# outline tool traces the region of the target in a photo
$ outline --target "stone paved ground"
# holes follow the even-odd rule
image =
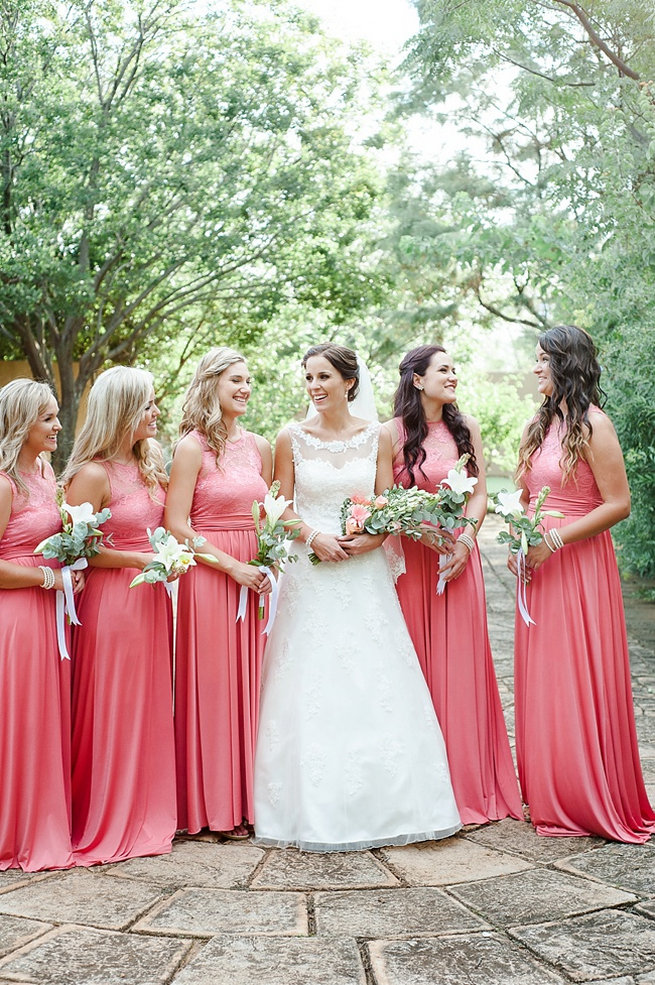
[[[655,845],[625,846],[594,839],[539,839],[527,824],[510,820],[482,827],[470,827],[449,841],[342,855],[316,855],[219,842],[211,834],[176,841],[172,855],[86,870],[28,875],[16,871],[0,873],[0,985],[17,982],[56,985],[394,985],[547,985],[575,982],[603,985],[655,985]],[[492,641],[510,732],[512,728],[512,636],[513,580],[504,567],[504,551],[494,543],[495,521],[491,517],[482,533]],[[645,772],[651,795],[655,798],[655,654],[634,640],[631,647],[637,720]]]

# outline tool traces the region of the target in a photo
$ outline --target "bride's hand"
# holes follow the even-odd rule
[[[379,547],[383,543],[386,538],[386,534],[380,534],[374,535],[366,533],[342,536],[338,538],[340,544],[349,556],[355,556],[369,552]]]
[[[349,555],[340,544],[340,538],[328,534],[320,533],[312,539],[311,549],[321,561],[339,562],[348,559]]]

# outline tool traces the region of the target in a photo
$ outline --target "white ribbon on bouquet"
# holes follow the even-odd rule
[[[527,600],[525,576],[526,572],[526,564],[525,555],[522,549],[519,549],[517,556],[517,571],[518,575],[517,582],[517,601],[520,614],[526,626],[536,624],[530,615],[527,606]]]
[[[61,660],[70,659],[66,643],[65,626],[65,617],[68,613],[69,622],[73,625],[81,625],[76,611],[72,581],[71,572],[82,570],[88,566],[87,558],[79,558],[71,565],[67,565],[61,568],[64,591],[56,591],[56,619],[58,646]]]
[[[279,582],[275,577],[270,567],[263,565],[257,569],[261,572],[266,575],[271,585],[271,594],[269,606],[269,614],[267,622],[262,632],[267,636],[271,632],[276,615],[279,592]],[[240,591],[238,611],[236,618],[236,622],[244,620],[246,614],[249,588],[243,584]]]

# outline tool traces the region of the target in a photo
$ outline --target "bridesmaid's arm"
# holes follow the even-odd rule
[[[190,525],[189,516],[192,506],[195,488],[202,463],[202,449],[193,436],[187,435],[177,445],[172,463],[164,513],[164,526],[180,541],[188,540],[191,544],[199,535]],[[261,593],[270,592],[270,583],[256,567],[240,561],[206,541],[198,549],[201,553],[211,555],[214,559],[213,563],[198,556],[198,562],[226,574],[238,583]]]
[[[273,479],[273,468],[272,451],[270,443],[264,437],[257,434],[253,434],[262,462],[262,470],[261,474],[268,487],[270,487]]]
[[[43,587],[43,573],[39,567],[19,565],[7,560],[0,560],[0,589],[17,589],[31,587]],[[13,494],[9,481],[5,477],[0,477],[0,540],[2,539],[10,519]],[[53,568],[55,577],[54,589],[63,590],[63,584],[61,572]]]
[[[102,465],[92,462],[83,466],[71,480],[66,490],[66,502],[70,505],[75,506],[87,502],[91,503],[96,513],[110,505],[111,489],[106,470]],[[141,571],[154,555],[149,553],[132,551],[121,551],[103,544],[98,554],[89,559],[89,566],[103,568],[134,568]]]
[[[591,469],[602,499],[600,504],[584,516],[557,528],[564,545],[598,535],[630,515],[630,494],[623,456],[613,425],[605,413],[594,413],[592,423],[592,433],[588,441],[585,458]],[[547,560],[551,552],[543,541],[535,547],[530,548],[527,556],[528,562],[534,569]]]
[[[301,521],[296,528],[299,532],[299,539],[306,543],[308,539],[312,537],[310,547],[321,561],[330,561],[335,562],[347,559],[349,555],[344,550],[335,536],[317,531],[299,517],[292,508],[288,507],[283,516],[284,520],[300,519]],[[275,449],[275,467],[274,478],[280,482],[280,494],[289,500],[293,500],[295,485],[295,471],[291,439],[287,429],[283,429],[277,437]]]

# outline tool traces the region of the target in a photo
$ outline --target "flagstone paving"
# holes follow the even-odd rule
[[[655,842],[642,846],[614,844],[599,838],[539,839],[528,824],[510,819],[485,826],[469,827],[447,841],[357,853],[321,855],[262,848],[250,842],[226,843],[211,833],[176,840],[171,855],[134,860],[89,870],[43,873],[0,872],[0,985],[383,985],[655,985]],[[491,516],[481,532],[492,644],[510,735],[513,729],[512,655],[513,577],[506,571],[504,550],[494,543],[497,520]],[[638,640],[630,640],[636,716],[645,776],[651,797],[655,799],[655,652]]]

